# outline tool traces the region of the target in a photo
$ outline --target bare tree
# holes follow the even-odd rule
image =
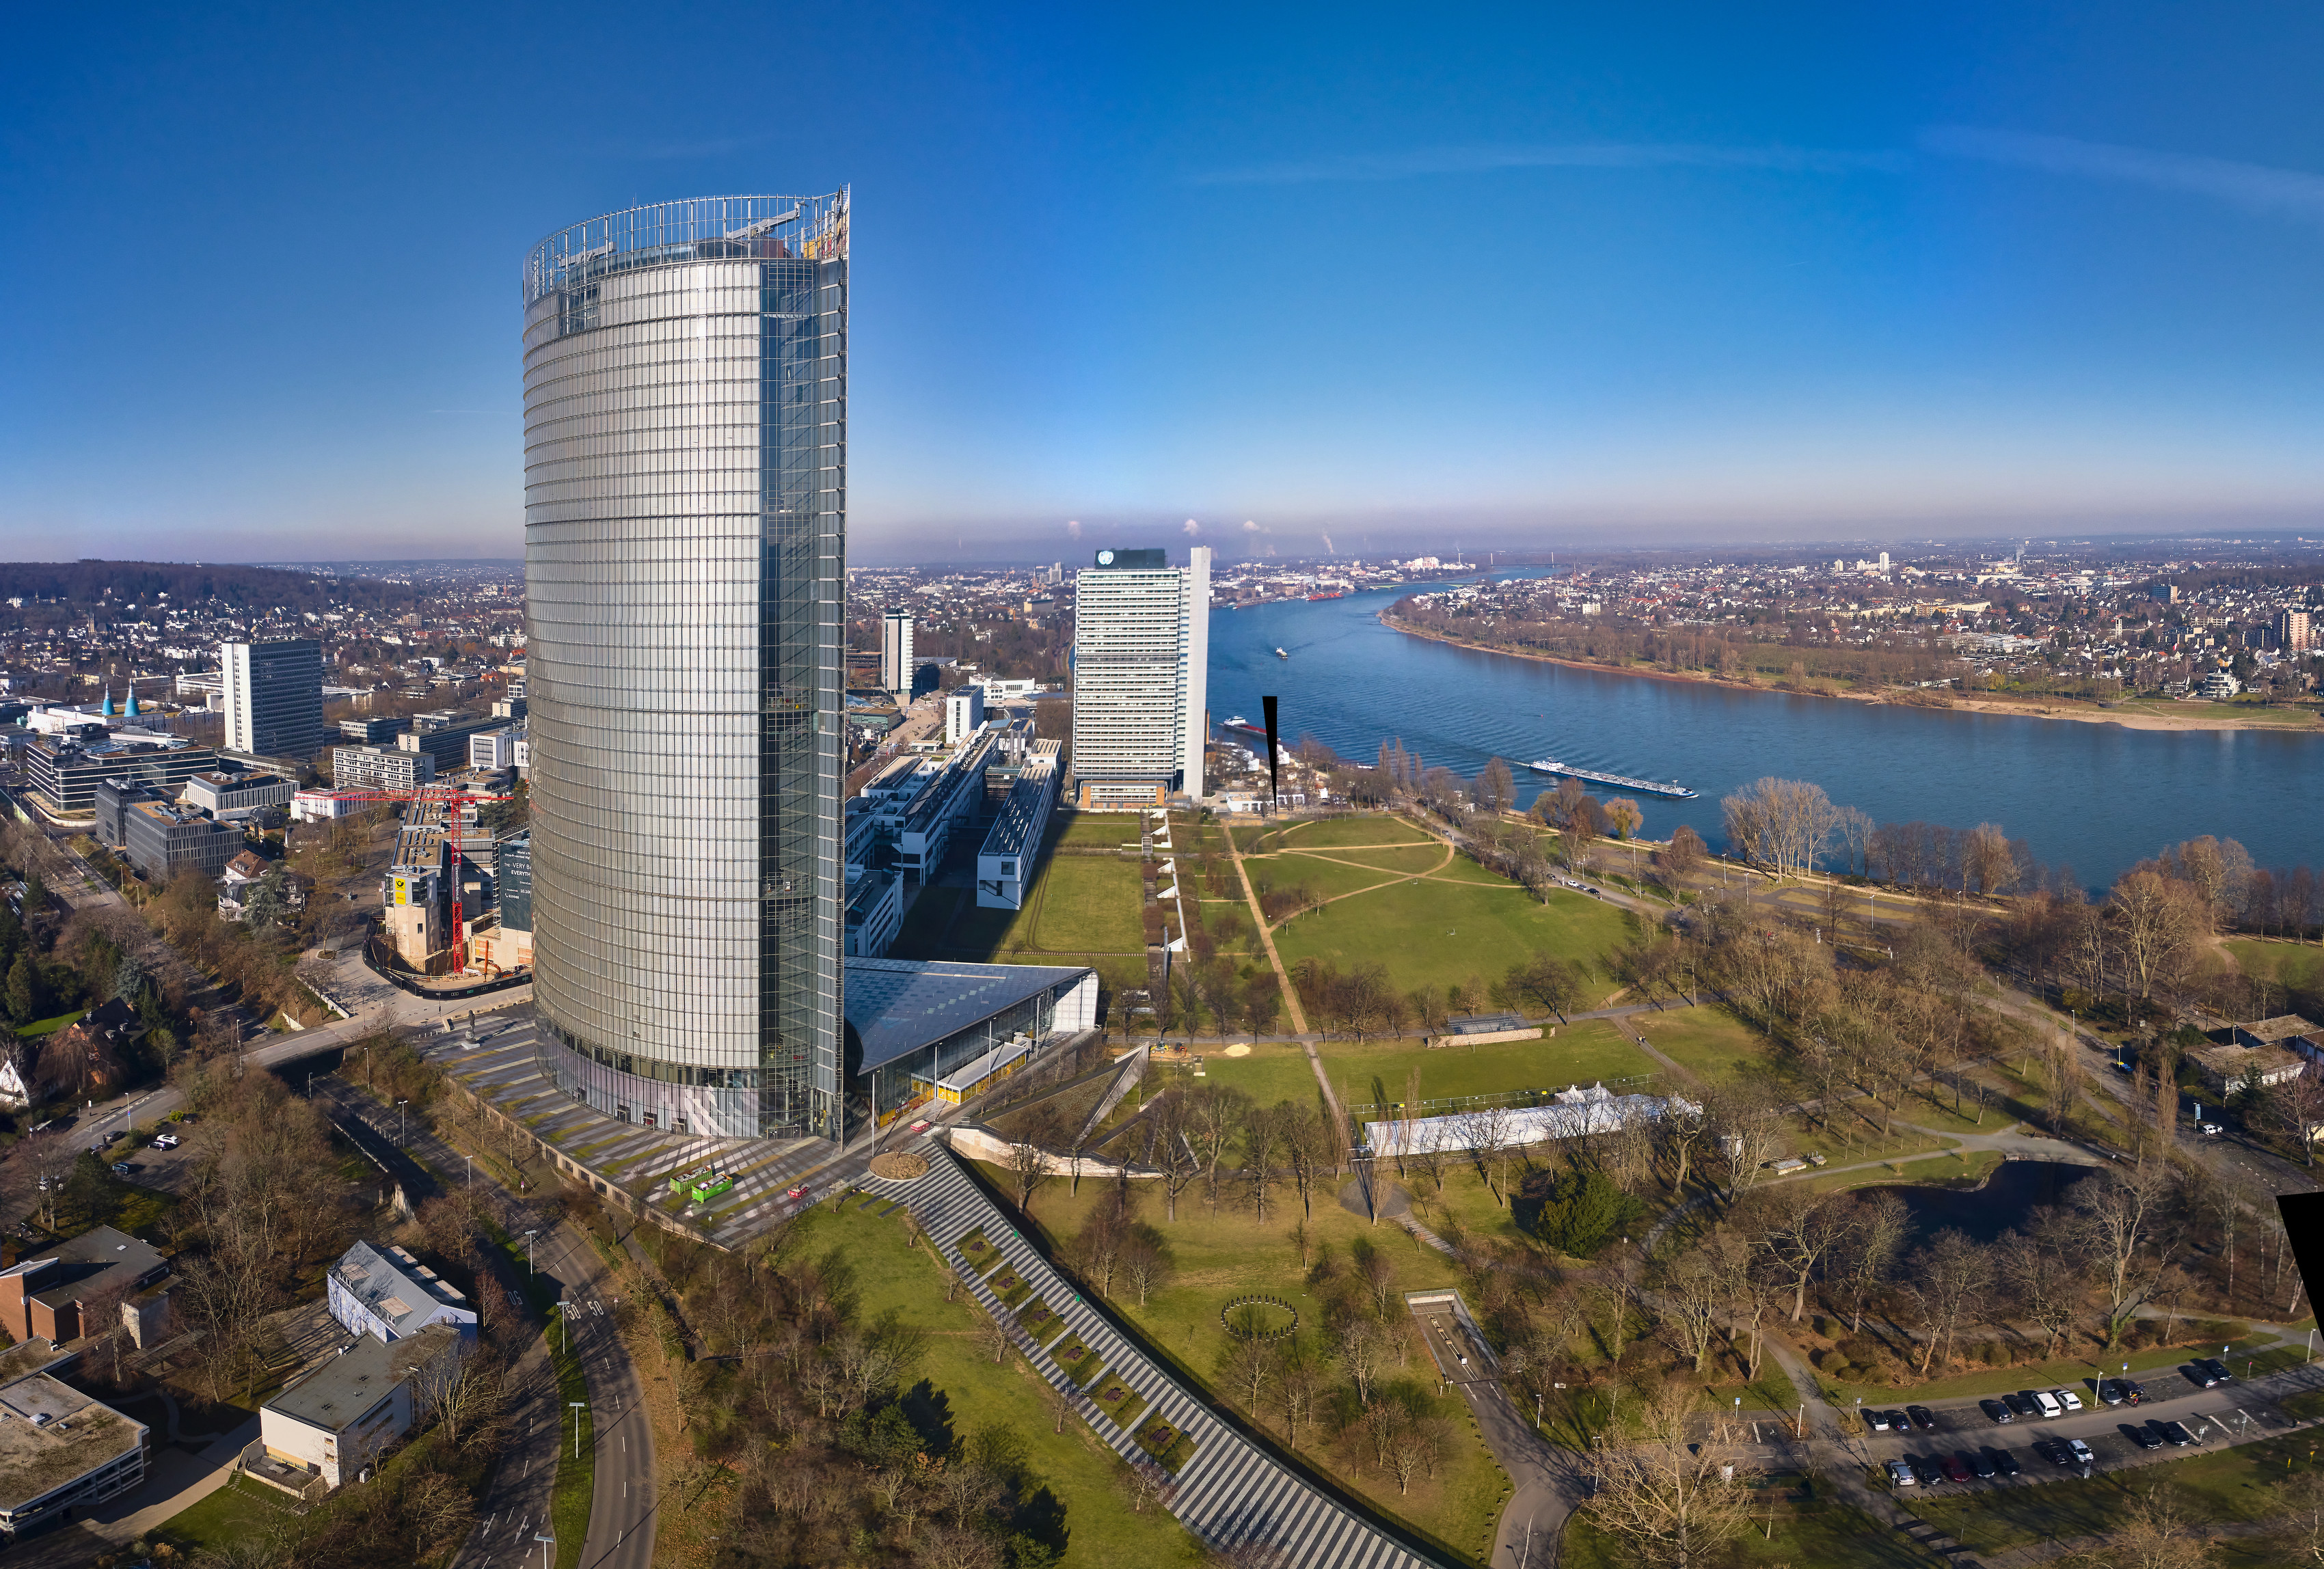
[[[1994,1274],[1990,1255],[1957,1229],[1947,1228],[1939,1232],[1931,1243],[1915,1253],[1905,1273],[1904,1292],[1916,1303],[1924,1340],[1921,1372],[1926,1378],[1940,1352],[1948,1348],[1958,1329],[1980,1313]]]
[[[1159,1099],[1147,1111],[1145,1153],[1146,1163],[1157,1171],[1166,1197],[1166,1217],[1175,1224],[1179,1197],[1201,1173],[1204,1166],[1189,1139],[1190,1126],[1187,1100],[1183,1093],[1173,1090]]]
[[[2171,1174],[2161,1161],[2131,1167],[2111,1166],[2075,1186],[2071,1232],[2098,1271],[2107,1300],[2105,1325],[2109,1349],[2118,1343],[2122,1327],[2148,1297],[2167,1257],[2147,1258],[2152,1235],[2170,1198]]]
[[[2112,1527],[2088,1547],[2070,1553],[2060,1562],[2075,1569],[2207,1569],[2219,1562],[2215,1527],[2209,1519],[2188,1509],[2167,1485],[2135,1492],[2111,1512]]]
[[[1756,1179],[1760,1170],[1777,1154],[1784,1137],[1784,1115],[1770,1091],[1757,1080],[1741,1079],[1712,1092],[1709,1099],[1709,1116],[1727,1169],[1729,1198],[1735,1198]]]
[[[1715,1550],[1741,1533],[1754,1509],[1755,1496],[1747,1481],[1754,1472],[1744,1453],[1714,1430],[1698,1440],[1688,1432],[1695,1395],[1689,1381],[1674,1380],[1656,1390],[1646,1400],[1637,1441],[1609,1447],[1599,1457],[1597,1485],[1585,1508],[1595,1526],[1624,1545],[1630,1563],[1659,1569],[1685,1569],[1709,1562]]]
[[[1722,801],[1728,839],[1750,860],[1783,878],[1812,869],[1839,826],[1838,811],[1821,786],[1806,782],[1764,777]]]
[[[1187,1098],[1187,1131],[1204,1166],[1209,1200],[1214,1211],[1218,1197],[1218,1169],[1229,1146],[1234,1142],[1251,1104],[1247,1094],[1223,1086],[1207,1084],[1193,1091]]]
[[[1890,1192],[1877,1191],[1855,1202],[1854,1227],[1840,1261],[1853,1303],[1852,1334],[1861,1332],[1864,1305],[1886,1278],[1914,1224],[1901,1198]]]
[[[1032,1136],[1032,1131],[1028,1129],[1027,1139],[1010,1146],[1006,1165],[1010,1176],[1018,1207],[1028,1215],[1034,1195],[1051,1179],[1050,1156]]]
[[[1351,1318],[1342,1328],[1333,1352],[1337,1363],[1356,1390],[1360,1406],[1370,1407],[1374,1385],[1384,1373],[1393,1350],[1378,1321],[1359,1317]]]
[[[1789,1322],[1797,1323],[1803,1314],[1809,1282],[1818,1267],[1843,1245],[1855,1230],[1852,1208],[1837,1195],[1816,1193],[1803,1184],[1783,1184],[1762,1191],[1757,1209],[1744,1222],[1759,1232],[1760,1243],[1794,1287]]]

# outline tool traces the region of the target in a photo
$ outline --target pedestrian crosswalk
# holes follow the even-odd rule
[[[865,1192],[904,1200],[925,1232],[969,1282],[971,1292],[987,1312],[1001,1311],[999,1300],[959,1252],[958,1244],[979,1229],[1001,1249],[1008,1266],[1033,1288],[1033,1298],[1061,1315],[1067,1333],[1049,1344],[1060,1346],[1076,1339],[1101,1357],[1110,1382],[1124,1382],[1148,1403],[1134,1422],[1139,1430],[1162,1421],[1192,1439],[1193,1450],[1176,1476],[1167,1507],[1189,1530],[1214,1548],[1269,1547],[1285,1569],[1442,1569],[1436,1559],[1400,1542],[1253,1444],[1163,1372],[1121,1335],[1012,1229],[997,1206],[975,1185],[949,1150],[925,1139],[907,1146],[930,1161],[927,1176],[905,1182],[864,1176],[859,1182]],[[1078,1409],[1093,1430],[1133,1465],[1153,1463],[1135,1433],[1120,1428],[1084,1396]],[[1074,1389],[1066,1372],[1043,1350],[1019,1336],[1019,1353],[1057,1389]]]

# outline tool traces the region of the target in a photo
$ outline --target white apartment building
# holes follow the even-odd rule
[[[1161,805],[1174,789],[1199,800],[1205,794],[1204,774],[1211,549],[1194,546],[1184,568],[1170,568],[1162,549],[1099,550],[1093,566],[1076,573],[1073,752],[1075,803],[1085,809],[1129,809]]]
[[[982,728],[985,720],[985,693],[981,687],[964,685],[945,695],[945,740],[947,745],[957,745]]]
[[[437,759],[428,752],[368,746],[332,748],[332,783],[336,790],[411,791],[434,781]]]
[[[908,698],[914,672],[913,617],[908,610],[891,609],[883,615],[881,635],[881,685],[891,693]]]
[[[267,757],[308,757],[323,744],[321,645],[312,638],[271,642],[222,644],[219,654],[227,751]]]

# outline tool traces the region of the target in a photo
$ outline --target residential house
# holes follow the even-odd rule
[[[296,1492],[306,1477],[318,1478],[331,1489],[357,1479],[397,1439],[412,1428],[416,1409],[426,1407],[424,1391],[415,1399],[415,1386],[447,1372],[465,1350],[462,1331],[451,1324],[433,1324],[391,1344],[367,1333],[342,1353],[295,1382],[261,1407],[261,1439],[244,1454],[245,1469],[259,1479]]]
[[[101,1225],[0,1272],[0,1322],[19,1343],[38,1338],[60,1345],[113,1327],[109,1323],[93,1322],[86,1310],[109,1301],[119,1304],[120,1320],[141,1345],[155,1338],[167,1316],[167,1290],[155,1289],[169,1273],[169,1263],[152,1245],[109,1226]]]
[[[437,1323],[450,1324],[470,1340],[475,1335],[478,1315],[460,1291],[399,1245],[381,1250],[357,1241],[332,1268],[327,1279],[327,1300],[331,1316],[355,1335],[373,1335],[383,1342],[393,1342]]]

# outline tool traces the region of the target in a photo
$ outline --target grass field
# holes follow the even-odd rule
[[[76,1010],[71,1012],[32,1022],[17,1028],[15,1032],[19,1037],[29,1038],[42,1036],[60,1031],[78,1021],[86,1010]]]
[[[1378,961],[1386,968],[1390,984],[1401,992],[1427,985],[1485,987],[1537,951],[1546,950],[1582,968],[1585,974],[1586,1006],[1595,1006],[1616,987],[1605,968],[1606,957],[1630,939],[1631,922],[1621,910],[1562,889],[1543,904],[1515,885],[1496,877],[1488,885],[1445,879],[1402,882],[1301,915],[1276,931],[1275,946],[1286,967],[1312,955],[1346,968]]]
[[[1138,813],[1120,812],[1075,813],[1059,812],[1052,824],[1050,844],[1080,848],[1113,849],[1125,844],[1134,846],[1139,844],[1148,820]]]
[[[1317,852],[1333,860],[1377,868],[1385,876],[1399,872],[1416,874],[1428,872],[1448,859],[1444,848],[1437,845],[1411,845],[1372,848],[1329,848]]]
[[[1438,843],[1426,830],[1397,816],[1363,815],[1308,821],[1293,825],[1284,833],[1281,842],[1284,849],[1305,849],[1410,844],[1419,842]]]
[[[1244,863],[1255,886],[1263,893],[1268,887],[1306,886],[1317,899],[1333,899],[1357,891],[1380,886],[1405,875],[1394,870],[1351,865],[1321,857],[1288,853],[1249,860]]]
[[[2324,948],[2310,944],[2239,939],[2227,940],[2222,944],[2244,975],[2270,980],[2287,986],[2308,990],[2324,989]]]
[[[868,1322],[890,1311],[927,1334],[926,1352],[917,1372],[933,1387],[933,1405],[949,1418],[952,1434],[962,1440],[982,1427],[1001,1427],[1013,1430],[1027,1444],[1033,1468],[1064,1508],[1066,1568],[1108,1569],[1116,1564],[1192,1565],[1203,1560],[1196,1543],[1165,1512],[1131,1513],[1115,1491],[1116,1457],[1084,1424],[1074,1420],[1058,1436],[1045,1406],[1046,1383],[1013,1355],[1003,1368],[976,1352],[970,1339],[975,1312],[967,1300],[944,1301],[942,1267],[926,1249],[908,1243],[899,1219],[828,1206],[814,1213],[807,1245],[818,1251],[835,1248],[852,1269],[861,1317]]]
[[[1419,1069],[1421,1098],[1440,1099],[1525,1089],[1552,1089],[1652,1074],[1658,1067],[1605,1020],[1557,1027],[1554,1038],[1430,1049],[1407,1041],[1327,1042],[1317,1047],[1327,1073],[1351,1103],[1374,1102],[1376,1079],[1390,1103],[1405,1100],[1410,1071]]]
[[[1710,1005],[1635,1015],[1628,1019],[1653,1046],[1707,1083],[1715,1084],[1738,1072],[1766,1073],[1773,1060],[1772,1043],[1759,1032],[1744,1023],[1720,1005]]]
[[[1142,891],[1138,864],[1128,860],[1061,857],[1051,858],[1040,875],[1034,892],[1036,908],[1030,949],[1052,952],[1144,952],[1144,938],[1140,912]]]
[[[1301,1217],[1295,1190],[1281,1183],[1266,1222],[1258,1221],[1243,1194],[1228,1186],[1213,1215],[1198,1184],[1181,1197],[1176,1223],[1165,1221],[1158,1194],[1143,1194],[1141,1217],[1159,1228],[1175,1254],[1175,1273],[1142,1309],[1129,1294],[1112,1304],[1185,1379],[1230,1406],[1209,1377],[1229,1341],[1218,1316],[1227,1299],[1246,1290],[1264,1290],[1291,1302],[1308,1325],[1321,1313],[1289,1230]],[[1303,1426],[1298,1451],[1318,1468],[1387,1512],[1465,1552],[1478,1549],[1500,1508],[1504,1475],[1476,1434],[1459,1398],[1439,1396],[1415,1373],[1411,1393],[1447,1425],[1446,1457],[1434,1478],[1415,1478],[1408,1495],[1399,1496],[1394,1481],[1372,1469],[1367,1450],[1360,1463]],[[1319,1191],[1309,1229],[1342,1269],[1357,1242],[1379,1248],[1390,1263],[1397,1293],[1456,1283],[1450,1262],[1392,1226],[1373,1226]],[[1072,1236],[1103,1195],[1104,1185],[1085,1182],[1077,1199],[1055,1182],[1035,1197],[1031,1222],[1053,1241]],[[1280,1439],[1281,1429],[1271,1410],[1261,1413],[1261,1424]],[[987,1168],[987,1179],[1004,1187],[1006,1175]],[[1426,1353],[1415,1343],[1412,1359],[1425,1368]],[[1400,1313],[1389,1322],[1411,1329],[1414,1321]]]

